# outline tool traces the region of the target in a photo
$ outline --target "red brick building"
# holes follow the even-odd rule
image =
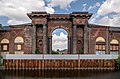
[[[34,53],[36,49],[40,50],[45,54],[51,54],[52,52],[52,33],[55,29],[60,28],[61,28],[65,29],[68,33],[68,54],[78,54],[82,53],[87,54],[120,54],[120,28],[118,27],[103,26],[97,25],[93,25],[88,23],[89,18],[93,15],[87,12],[75,12],[68,14],[49,14],[45,12],[33,12],[27,14],[28,16],[32,21],[32,23],[20,25],[8,26],[7,28],[0,26],[0,47],[1,53],[17,54],[21,53],[28,54]]]

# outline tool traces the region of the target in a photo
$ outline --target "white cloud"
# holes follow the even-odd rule
[[[92,9],[99,7],[101,4],[98,2],[97,2],[92,6],[93,5],[89,6],[86,4],[81,5],[83,6],[82,12],[83,11],[90,11]]]
[[[100,7],[95,15],[94,14],[90,21],[90,23],[99,24],[104,25],[115,26],[119,26],[120,24],[120,0],[108,0],[104,1],[102,5]]]
[[[75,0],[53,0],[49,1],[48,7],[49,6],[54,7],[59,6],[60,8],[61,9],[68,10],[68,8],[72,7],[70,5],[71,3],[77,1]]]
[[[60,36],[59,36],[55,34],[53,35],[52,40],[52,50],[55,50],[55,52],[58,48],[60,50],[67,49],[68,45],[68,40],[67,35],[65,35],[62,31],[60,34]]]
[[[98,2],[96,2],[95,5],[91,6],[89,6],[88,11],[95,8],[100,6],[101,4]]]
[[[84,6],[82,10],[83,11],[87,11],[86,6]]]
[[[27,23],[25,22],[30,22],[30,20],[26,14],[27,13],[31,12],[32,11],[47,11],[49,13],[54,13],[54,9],[53,8],[49,6],[50,7],[46,6],[45,7],[45,2],[42,0],[0,0],[0,16],[7,16],[9,19],[8,23],[11,25],[12,23],[12,25],[16,24]]]
[[[83,7],[87,5],[86,3],[82,5]]]

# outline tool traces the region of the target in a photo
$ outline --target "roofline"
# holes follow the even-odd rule
[[[22,24],[14,25],[9,25],[9,27],[14,27],[21,26],[32,25],[32,23],[24,23],[26,24]]]

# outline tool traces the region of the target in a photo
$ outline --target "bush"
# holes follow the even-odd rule
[[[57,51],[52,50],[51,54],[59,54],[59,52]]]
[[[3,58],[0,54],[0,59],[2,59]]]
[[[0,54],[0,66],[2,66],[1,59],[3,58]]]
[[[85,49],[81,48],[78,53],[80,54],[84,54],[84,50]]]
[[[120,55],[116,61],[117,68],[120,70]]]
[[[35,54],[41,54],[42,52],[38,49],[36,49],[35,52]]]

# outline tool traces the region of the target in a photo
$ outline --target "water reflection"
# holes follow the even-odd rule
[[[20,71],[16,70],[3,70],[5,71],[0,71],[0,79],[41,79],[45,78],[49,79],[53,78],[51,79],[120,79],[120,72],[110,71],[92,71],[88,70],[90,71],[87,71],[83,70],[85,71],[79,70],[18,70]]]

